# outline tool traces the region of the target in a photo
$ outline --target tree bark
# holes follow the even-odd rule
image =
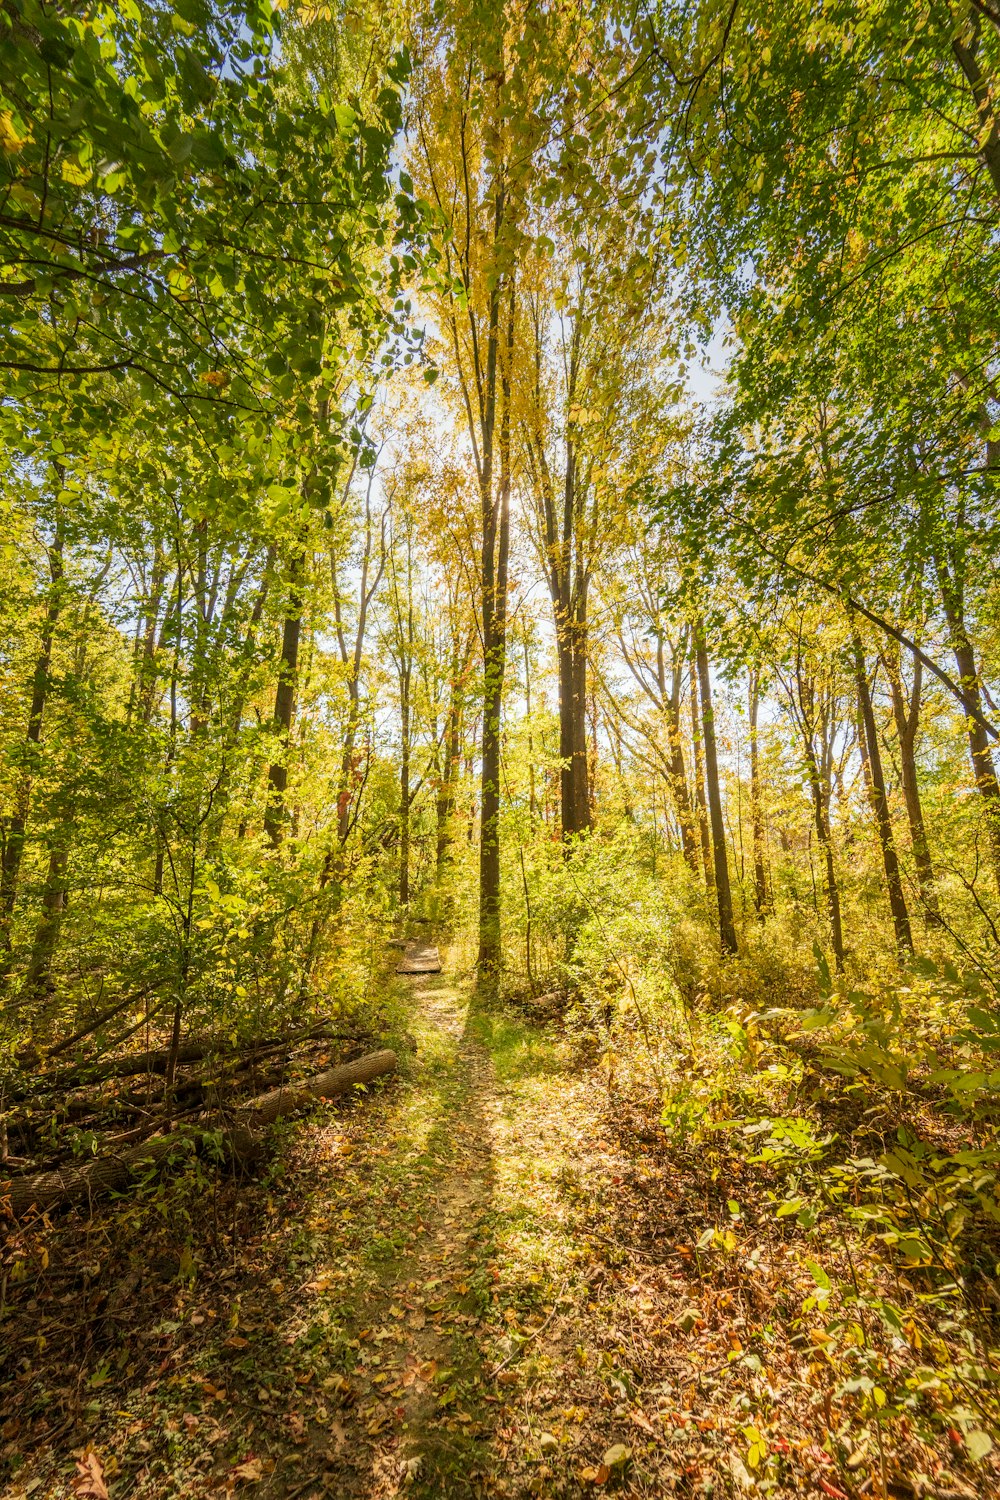
[[[981,683],[973,645],[965,621],[964,588],[959,565],[949,567],[943,556],[939,554],[934,559],[966,711],[970,754],[975,785],[981,796],[985,816],[987,836],[995,880],[1000,889],[1000,792],[987,734],[983,724]]]
[[[798,670],[797,677],[800,711],[799,723],[813,805],[814,824],[819,844],[823,852],[825,868],[825,888],[836,971],[842,972],[845,961],[845,955],[839,889],[837,881],[828,811],[828,797],[813,738],[814,730],[811,708],[815,694],[811,684],[806,683]]]
[[[36,929],[25,980],[25,992],[38,1000],[48,996],[52,991],[51,967],[68,898],[67,873],[72,820],[64,820],[57,829],[51,841],[47,875],[42,897],[43,913]]]
[[[515,290],[512,278],[508,287],[506,358],[500,359],[499,340],[500,283],[491,292],[482,473],[482,535],[481,574],[484,665],[481,794],[479,951],[477,964],[481,978],[489,989],[497,983],[501,962],[500,861],[500,776],[502,699],[506,662],[506,629],[510,526],[510,367],[514,343]],[[499,484],[494,495],[492,430],[495,420],[498,364],[500,368],[501,417],[499,439]],[[503,194],[497,193],[497,234],[503,217]]]
[[[399,860],[399,903],[404,907],[408,905],[410,898],[409,867],[410,863],[410,830],[411,826],[410,809],[410,691],[411,669],[408,664],[399,674],[400,689],[401,745],[400,770],[400,837]]]
[[[763,918],[771,908],[767,875],[767,855],[759,758],[758,722],[760,698],[760,676],[756,670],[752,670],[750,676],[749,709],[751,789],[751,812],[753,852],[755,909],[759,917]]]
[[[913,683],[908,702],[903,682],[899,649],[893,641],[882,653],[890,687],[900,760],[901,784],[909,827],[911,844],[926,926],[932,926],[940,924],[940,912],[934,872],[923,814],[916,765],[915,749],[919,718],[922,678],[922,667],[918,658],[913,661]]]
[[[1000,201],[1000,118],[996,103],[996,79],[991,80],[982,67],[979,54],[981,35],[980,16],[971,6],[968,13],[968,33],[955,36],[952,40],[952,49],[972,93],[979,121],[978,148],[991,180],[996,198]]]
[[[294,714],[299,652],[301,639],[305,558],[304,548],[298,547],[290,559],[288,603],[283,626],[273,721],[281,752],[269,767],[267,799],[264,818],[264,832],[272,848],[277,848],[282,839],[286,817],[286,798],[288,775],[287,760]]]
[[[691,661],[690,706],[694,777],[695,810],[706,889],[711,902],[715,894],[712,853],[706,799],[702,739],[701,711],[700,706],[696,649],[692,649]]]
[[[161,541],[157,538],[155,548],[141,634],[141,651],[137,652],[134,677],[130,693],[129,720],[136,706],[142,723],[147,724],[150,720],[155,699],[156,671],[156,657],[160,622],[159,615],[167,581],[167,554]]]
[[[720,941],[723,954],[738,954],[738,943],[735,928],[717,756],[717,748],[712,701],[709,663],[703,623],[699,622],[695,630],[695,649],[697,672],[700,686],[704,740],[705,777],[711,826],[714,861],[714,879],[717,897]]]
[[[860,635],[855,627],[852,631],[852,644],[863,740],[867,750],[870,799],[881,851],[896,944],[902,952],[912,952],[913,946],[911,929],[902,884],[885,787],[880,745],[869,684],[863,647]]]
[[[573,418],[567,419],[561,505],[557,505],[552,473],[542,429],[541,358],[542,334],[536,311],[535,340],[536,376],[536,429],[527,433],[527,455],[532,472],[536,509],[542,544],[542,564],[551,599],[556,640],[560,737],[560,806],[562,838],[568,839],[591,828],[592,821],[591,792],[586,729],[589,565],[582,533],[587,485],[581,473]],[[579,312],[575,319],[568,359],[565,399],[567,414],[573,411],[577,397],[583,323]]]
[[[395,1053],[385,1050],[318,1074],[300,1084],[280,1087],[256,1100],[233,1116],[206,1122],[195,1135],[185,1132],[154,1136],[117,1155],[101,1157],[86,1166],[25,1175],[0,1182],[0,1202],[6,1201],[15,1219],[33,1209],[38,1213],[57,1205],[84,1200],[126,1188],[136,1173],[166,1164],[172,1155],[188,1155],[192,1149],[205,1149],[206,1132],[221,1129],[223,1153],[229,1160],[245,1164],[260,1156],[259,1130],[321,1098],[331,1098],[395,1070],[397,1061]],[[216,1142],[208,1140],[207,1155],[217,1150]]]
[[[380,548],[378,565],[374,568],[374,523],[371,505],[372,477],[366,490],[364,544],[362,556],[358,596],[358,612],[353,642],[349,648],[345,632],[336,555],[331,551],[331,575],[334,597],[334,610],[338,643],[342,663],[348,670],[347,684],[349,697],[348,719],[344,732],[337,803],[337,836],[340,847],[346,843],[353,824],[353,806],[356,777],[355,749],[361,720],[360,681],[369,610],[381,582],[386,565],[385,512],[380,522]],[[351,482],[349,478],[344,492],[346,497]]]
[[[452,655],[452,678],[442,750],[443,759],[436,800],[436,872],[439,882],[443,877],[452,857],[453,830],[452,823],[455,810],[455,784],[460,758],[461,710],[457,654]]]
[[[20,870],[25,847],[28,817],[49,686],[53,640],[63,603],[64,585],[63,555],[64,537],[62,513],[58,510],[52,544],[47,548],[50,580],[39,648],[32,677],[30,704],[26,729],[24,761],[15,794],[14,809],[7,825],[0,871],[0,947],[8,952],[11,947],[11,923],[17,899]]]

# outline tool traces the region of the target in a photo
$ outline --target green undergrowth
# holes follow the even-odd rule
[[[1000,1015],[995,994],[982,975],[923,960],[864,988],[831,975],[819,952],[815,1002],[807,1006],[735,1004],[690,1020],[688,1045],[670,1058],[663,1081],[662,1123],[673,1151],[714,1161],[716,1176],[745,1184],[705,1226],[692,1248],[708,1267],[747,1253],[748,1235],[777,1239],[793,1250],[805,1284],[794,1291],[800,1331],[836,1397],[853,1407],[857,1429],[875,1452],[911,1431],[929,1444],[945,1441],[975,1467],[1000,1439],[998,1295],[1000,1220],[997,1183],[1000,1166]]]

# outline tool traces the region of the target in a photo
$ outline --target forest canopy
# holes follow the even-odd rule
[[[242,1160],[239,1089],[301,1076],[318,1047],[399,1048],[400,1011],[386,1008],[385,943],[423,935],[445,944],[479,1014],[554,1033],[595,1085],[647,1112],[661,1158],[683,1176],[699,1149],[738,1163],[771,1233],[797,1236],[813,1299],[769,1339],[813,1339],[811,1459],[780,1445],[760,1380],[738,1409],[742,1476],[702,1465],[720,1493],[989,1494],[997,1411],[1000,866],[1000,12],[992,0],[638,0],[439,0],[424,6],[222,0],[0,0],[0,1210],[7,1199],[0,1333],[58,1212],[88,1213],[47,1174],[100,1170],[108,1152],[183,1135],[193,1155]],[[630,1493],[712,1493],[651,1444],[592,1470]],[[690,1236],[707,1265],[736,1255],[736,1189]],[[24,1461],[27,1428],[16,1428],[0,1463]]]

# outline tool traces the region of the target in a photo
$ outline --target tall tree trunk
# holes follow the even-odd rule
[[[590,773],[587,734],[587,674],[588,654],[587,590],[586,581],[581,579],[578,564],[576,594],[574,601],[572,684],[572,798],[574,831],[579,834],[590,829],[592,825],[592,779]]]
[[[410,831],[411,827],[410,810],[410,688],[411,672],[409,666],[400,672],[401,755],[400,762],[400,827],[399,850],[399,902],[404,907],[408,905],[410,898],[409,867],[410,863]]]
[[[272,847],[277,848],[281,841],[286,817],[287,763],[294,713],[299,653],[301,638],[305,557],[304,549],[298,548],[290,559],[288,603],[284,620],[273,721],[281,752],[269,767],[267,800],[264,818],[264,833]]]
[[[712,855],[705,788],[701,718],[696,653],[693,649],[691,663],[690,706],[694,777],[695,809],[706,889],[710,900],[715,896]]]
[[[487,411],[484,427],[482,483],[482,568],[481,572],[484,676],[482,740],[479,939],[478,970],[488,988],[498,981],[501,960],[500,865],[500,780],[502,698],[506,663],[506,629],[510,526],[510,365],[513,352],[515,293],[511,278],[507,319],[506,358],[499,361],[499,283],[491,295],[489,342],[487,361]],[[499,441],[499,484],[494,495],[492,455],[492,432],[495,415],[498,360],[500,364],[501,414]],[[502,197],[497,204],[497,229],[502,221]]]
[[[245,635],[240,646],[233,699],[230,704],[224,744],[224,759],[219,776],[206,841],[206,852],[211,856],[218,851],[228,811],[231,792],[233,762],[243,720],[244,707],[254,661],[257,637],[269,590],[275,557],[275,549],[272,543],[265,554],[260,583],[256,592]]]
[[[531,681],[531,661],[528,631],[525,629],[522,639],[525,670],[525,714],[528,733],[529,816],[529,827],[534,827],[537,811],[535,755],[532,714]]]
[[[908,702],[903,682],[899,649],[895,642],[881,653],[890,686],[900,760],[901,783],[909,827],[911,846],[918,880],[925,925],[934,926],[940,924],[940,912],[933,865],[923,816],[916,765],[915,747],[919,718],[922,678],[922,664],[915,658],[913,666],[913,683]]]
[[[943,557],[938,555],[935,562],[961,688],[968,713],[967,722],[970,753],[975,784],[983,800],[987,836],[995,879],[1000,889],[1000,792],[987,734],[982,722],[982,701],[981,684],[973,645],[966,626],[964,607],[964,590],[958,565],[949,568]]]
[[[752,670],[750,676],[749,706],[752,838],[753,851],[755,908],[759,917],[763,918],[771,908],[767,875],[767,856],[759,757],[758,721],[760,698],[760,678],[757,670]]]
[[[810,782],[813,795],[814,817],[817,836],[824,854],[825,870],[825,886],[835,961],[835,966],[838,972],[844,969],[845,954],[842,925],[839,888],[837,884],[831,834],[820,777],[814,754],[811,749],[807,752]]]
[[[386,552],[383,513],[378,566],[373,569],[374,528],[371,504],[372,482],[370,478],[365,501],[365,536],[358,594],[358,612],[353,642],[349,649],[345,632],[336,555],[331,551],[331,576],[337,637],[342,664],[347,668],[349,707],[342,748],[337,804],[337,835],[340,846],[346,843],[352,826],[354,784],[356,780],[356,742],[361,720],[360,682],[369,609],[381,582],[386,564]],[[350,480],[343,493],[348,492]]]
[[[663,634],[658,630],[656,640],[656,676],[659,698],[666,720],[668,748],[667,761],[667,776],[677,814],[682,852],[685,860],[695,877],[699,874],[695,821],[688,785],[683,749],[683,738],[681,724],[681,703],[684,663],[687,652],[685,637],[676,649],[672,648],[670,683],[668,688]]]
[[[870,796],[882,857],[896,944],[901,951],[912,952],[913,946],[910,924],[902,884],[885,787],[880,745],[875,719],[862,642],[856,627],[852,632],[852,643],[863,740],[866,745],[870,785]]]
[[[560,784],[561,827],[564,840],[571,837],[576,833],[576,799],[574,794],[575,752],[574,693],[575,688],[574,663],[570,623],[562,607],[557,610],[556,637],[557,641],[559,732]]]
[[[565,596],[556,611],[560,736],[560,791],[562,832],[565,839],[589,829],[591,822],[587,729],[587,636],[586,599],[569,597],[568,576]]]
[[[561,503],[557,505],[553,475],[546,447],[541,380],[543,336],[536,306],[534,328],[536,376],[534,426],[527,426],[527,450],[542,541],[542,563],[551,599],[556,640],[560,742],[560,814],[563,839],[568,839],[590,828],[593,818],[587,741],[588,611],[589,564],[583,526],[587,484],[581,476],[574,418],[569,416],[565,441]],[[572,413],[576,404],[584,321],[578,309],[568,354],[565,400],[567,413]]]
[[[720,941],[723,954],[738,954],[738,945],[734,922],[729,869],[717,758],[717,748],[712,701],[709,663],[703,625],[699,622],[695,632],[696,665],[700,688],[704,737],[704,754],[706,786],[711,825],[714,860],[714,875],[718,909]]]
[[[680,705],[677,697],[672,696],[668,701],[669,782],[677,812],[682,852],[687,865],[695,876],[699,875],[698,852],[694,828],[694,817],[687,783],[680,724]]]
[[[48,549],[49,583],[40,642],[31,682],[31,692],[22,768],[15,792],[14,807],[7,825],[0,871],[0,948],[9,952],[11,945],[11,922],[17,898],[20,870],[24,852],[33,781],[35,775],[49,685],[53,641],[63,602],[63,564],[64,534],[62,513],[59,509],[56,516],[54,538]]]
[[[812,729],[807,720],[801,726],[805,758],[813,805],[814,823],[818,842],[823,853],[825,869],[825,888],[836,971],[841,972],[844,967],[845,957],[839,889],[837,882],[830,826],[827,807],[827,798],[812,736]]]
[[[460,759],[461,709],[459,697],[457,657],[453,657],[453,672],[443,745],[443,761],[436,802],[436,874],[440,882],[452,858],[453,822],[455,810],[455,785]]]

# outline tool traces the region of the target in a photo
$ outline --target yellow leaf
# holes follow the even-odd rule
[[[8,154],[18,154],[32,139],[30,128],[22,136],[14,124],[12,115],[10,111],[0,111],[0,149]]]
[[[63,180],[73,185],[79,186],[86,185],[90,180],[90,171],[82,167],[75,160],[67,160],[62,163],[61,173]]]

